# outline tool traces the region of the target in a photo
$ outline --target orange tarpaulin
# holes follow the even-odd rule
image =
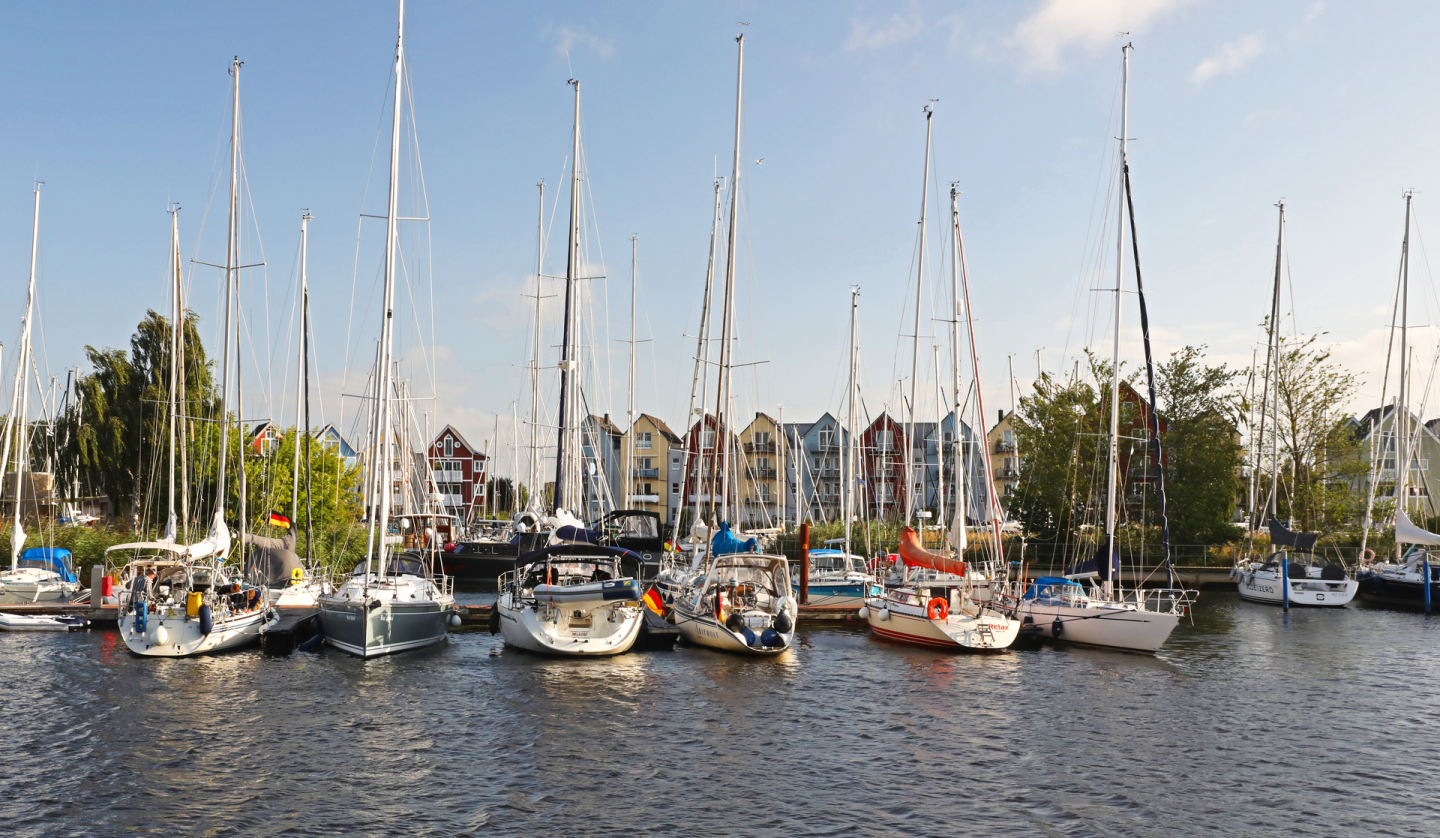
[[[903,563],[909,566],[924,567],[961,576],[965,576],[966,570],[964,561],[928,551],[921,546],[918,534],[912,527],[905,527],[902,531],[900,537],[899,554]]]

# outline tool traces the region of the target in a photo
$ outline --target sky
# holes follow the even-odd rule
[[[524,420],[537,239],[537,183],[544,179],[551,229],[545,273],[562,273],[573,94],[566,80],[581,79],[588,273],[586,308],[589,407],[621,417],[625,410],[632,235],[638,256],[636,407],[681,428],[687,411],[717,172],[729,178],[733,150],[737,32],[745,32],[745,88],[736,313],[737,409],[805,420],[842,409],[851,286],[859,286],[866,410],[895,409],[910,362],[927,103],[934,109],[919,391],[934,392],[933,345],[950,352],[941,318],[948,291],[948,184],[957,183],[987,413],[1010,406],[1012,383],[1023,394],[1038,370],[1066,371],[1086,345],[1104,352],[1115,244],[1111,178],[1122,45],[1132,42],[1129,147],[1142,264],[1157,353],[1203,343],[1213,361],[1248,367],[1271,302],[1278,200],[1287,202],[1286,329],[1321,338],[1363,383],[1351,410],[1378,401],[1408,189],[1416,190],[1411,324],[1420,377],[1433,363],[1440,311],[1424,246],[1440,187],[1439,9],[1431,4],[1185,0],[1037,0],[1009,3],[454,3],[411,0],[405,24],[414,123],[428,222],[410,250],[400,349],[421,411],[434,428],[449,422],[480,448],[498,425],[497,454],[508,448],[511,406]],[[301,208],[311,211],[308,267],[322,418],[340,420],[344,393],[358,393],[380,323],[373,302],[380,238],[361,213],[382,213],[395,4],[364,3],[8,4],[0,12],[9,46],[0,56],[0,111],[0,326],[8,393],[28,277],[34,180],[42,181],[36,359],[44,377],[85,365],[84,347],[124,346],[147,309],[165,307],[171,202],[178,203],[190,298],[212,348],[218,344],[220,273],[199,263],[224,261],[231,56],[241,57],[247,219],[244,282],[246,418],[293,419],[293,292]],[[1122,355],[1141,360],[1134,299],[1127,300]],[[556,297],[545,298],[544,366],[555,365]],[[421,194],[407,160],[406,196]]]

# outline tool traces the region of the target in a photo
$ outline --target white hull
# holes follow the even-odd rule
[[[782,646],[750,646],[742,635],[735,633],[718,621],[713,614],[694,614],[678,608],[675,612],[675,621],[682,638],[691,644],[734,653],[764,656],[778,655],[788,650],[793,642],[794,631],[778,635],[784,641]]]
[[[1078,605],[1048,604],[1027,600],[1021,603],[1020,617],[1030,616],[1045,638],[1088,645],[1143,652],[1154,652],[1161,647],[1178,624],[1180,614],[1136,609],[1129,607],[1098,604]],[[1057,619],[1062,622],[1059,636],[1055,636],[1054,625]]]
[[[65,582],[57,574],[26,568],[0,573],[0,605],[47,604],[67,604],[82,589],[78,583]]]
[[[972,651],[998,651],[1010,647],[1018,637],[1020,622],[987,609],[972,613],[960,610],[950,613],[943,619],[931,619],[923,606],[903,605],[887,598],[869,600],[865,607],[867,623],[876,635],[889,640],[939,648]]]
[[[574,620],[575,605],[549,606],[542,604],[537,607],[523,602],[515,607],[505,595],[497,605],[503,638],[507,645],[541,654],[583,657],[597,657],[621,654],[630,650],[638,638],[643,622],[643,611],[637,606],[619,604],[594,608],[588,612],[588,619]]]
[[[270,605],[282,608],[319,608],[319,598],[333,592],[333,586],[325,578],[308,578],[298,586],[294,584],[269,591],[271,596]]]
[[[88,621],[78,617],[35,616],[0,613],[0,630],[17,632],[26,631],[59,631],[64,632],[80,630],[88,627]]]
[[[146,630],[142,633],[135,630],[135,617],[133,613],[122,616],[119,621],[119,630],[129,650],[138,655],[156,657],[184,657],[207,654],[238,648],[256,642],[265,626],[277,619],[267,608],[251,612],[246,612],[216,621],[208,635],[202,633],[199,618],[187,618],[183,614],[171,616],[155,613],[148,615]]]
[[[1351,579],[1341,580],[1290,579],[1289,605],[1300,607],[1343,607],[1353,600],[1359,588],[1359,581]],[[1281,580],[1275,572],[1237,570],[1234,574],[1240,596],[1247,601],[1278,605],[1284,605],[1284,593]]]

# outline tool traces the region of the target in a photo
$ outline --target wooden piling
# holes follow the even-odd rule
[[[799,605],[808,605],[809,561],[809,546],[810,524],[806,522],[801,524],[800,531],[800,566]]]

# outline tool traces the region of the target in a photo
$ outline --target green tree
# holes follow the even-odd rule
[[[1032,394],[1022,398],[1013,423],[1021,461],[1019,488],[1007,499],[1007,508],[1031,536],[1046,541],[1065,541],[1076,535],[1084,524],[1097,520],[1101,509],[1095,487],[1104,487],[1104,467],[1107,455],[1102,436],[1106,430],[1109,386],[1109,366],[1090,357],[1090,379],[1059,379],[1047,374],[1035,383]],[[1102,391],[1090,385],[1090,380],[1107,382]]]
[[[1240,485],[1240,469],[1243,453],[1237,428],[1242,404],[1232,385],[1240,372],[1204,364],[1203,347],[1185,346],[1156,367],[1156,392],[1168,427],[1162,436],[1168,513],[1172,542],[1180,544],[1212,544],[1233,542],[1240,534],[1232,522]]]
[[[313,517],[314,545],[307,544],[307,507],[304,487],[305,449],[303,432],[291,427],[283,431],[279,443],[268,451],[258,453],[252,448],[245,448],[247,527],[250,531],[280,535],[267,523],[270,512],[275,511],[290,519],[297,538],[297,553],[327,565],[349,558],[358,561],[365,545],[354,540],[355,524],[363,513],[359,466],[347,467],[334,449],[312,439],[310,450],[311,487],[309,508]],[[300,481],[297,488],[294,471],[297,444],[300,450]],[[238,430],[233,430],[232,451],[238,448]],[[231,497],[238,493],[238,480],[231,481]]]

